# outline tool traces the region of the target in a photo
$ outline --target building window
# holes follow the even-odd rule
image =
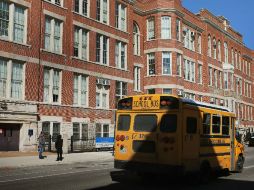
[[[232,65],[235,65],[234,56],[234,49],[232,47],[231,51],[231,55]]]
[[[218,78],[217,74],[217,70],[214,69],[214,84],[215,88],[218,88],[218,79],[217,76]]]
[[[77,122],[73,123],[73,139],[74,141],[83,140],[88,140],[88,124],[84,123],[75,123]]]
[[[45,32],[44,37],[45,39],[44,44],[44,48],[49,51],[57,53],[62,53],[62,22],[56,19],[50,17],[46,17],[45,20]]]
[[[116,99],[115,97],[116,101],[116,105],[117,107],[117,103],[118,101],[126,96],[127,96],[127,83],[118,81],[116,81],[116,90],[115,95],[116,93]]]
[[[195,100],[195,94],[185,92],[184,95],[184,97],[190,99]]]
[[[74,94],[73,99],[73,104],[76,105],[84,106],[88,106],[88,77],[83,75],[75,74],[74,73],[74,77],[73,94]]]
[[[155,73],[155,53],[149,53],[148,56],[148,75],[155,75],[156,71]]]
[[[75,27],[74,32],[74,56],[84,60],[88,60],[88,40],[88,31],[84,29],[77,27]]]
[[[96,108],[104,108],[104,109],[109,107],[109,86],[107,85],[97,84],[96,87]]]
[[[55,69],[45,68],[44,69],[44,102],[53,103],[60,103],[61,101],[61,71]]]
[[[108,41],[109,41],[108,37],[104,36],[100,34],[97,34],[96,37],[96,62],[97,62],[108,65],[108,55],[109,45]]]
[[[217,57],[217,45],[215,37],[213,40],[213,58],[216,59]]]
[[[226,42],[224,42],[224,62],[227,63],[228,63],[228,46]]]
[[[152,17],[148,19],[147,22],[147,39],[150,40],[155,39],[155,22],[154,17]]]
[[[109,137],[109,124],[102,124],[96,123],[96,137]]]
[[[45,139],[47,142],[51,140],[49,137],[50,134],[52,137],[52,141],[55,142],[57,138],[58,135],[60,135],[60,130],[61,124],[58,122],[52,122],[46,121],[42,123],[42,131],[43,131],[45,135]]]
[[[141,90],[140,77],[141,68],[136,66],[134,66],[134,91],[140,91]]]
[[[221,43],[222,42],[218,41],[218,60],[221,61]]]
[[[96,0],[96,6],[97,4],[96,13],[96,20],[97,20],[106,24],[108,24],[109,12],[109,5],[108,0]]]
[[[223,87],[223,86],[222,83],[223,85],[222,78],[222,73],[223,72],[219,71],[219,77],[220,89],[224,88]]]
[[[202,54],[200,53],[202,53],[201,48],[202,50],[202,41],[201,34],[198,34],[198,45],[197,43],[198,47],[198,53]]]
[[[192,82],[195,82],[195,63],[185,59],[184,62],[185,63],[184,66],[184,71],[185,77],[184,75],[185,80]]]
[[[20,43],[26,43],[27,25],[26,27],[27,13],[27,9],[26,9],[15,4],[0,0],[0,5],[0,37],[3,37],[8,39],[8,40]]]
[[[201,84],[202,84],[202,74],[203,66],[200,64],[198,64],[198,83]]]
[[[140,31],[138,26],[135,22],[133,25],[133,45],[134,55],[140,55]]]
[[[118,41],[116,42],[115,51],[115,59],[116,67],[122,69],[127,69],[127,59],[126,61],[127,55],[127,45],[125,43]]]
[[[170,75],[172,74],[172,70],[171,57],[171,53],[169,52],[163,52],[162,55],[162,73],[166,75]]]
[[[48,1],[59,6],[63,6],[63,0],[45,0]]]
[[[24,64],[16,62],[12,60],[7,60],[0,58],[0,97],[17,99],[18,100],[24,99]]]
[[[116,28],[117,28],[123,31],[126,31],[127,21],[126,16],[127,16],[126,12],[127,10],[126,6],[125,6],[122,4],[116,2],[115,13],[115,22]]]
[[[147,89],[147,94],[155,94],[155,89]]]
[[[242,64],[241,61],[241,53],[239,52],[238,58],[239,56],[239,60],[238,64],[239,62],[239,67],[238,67],[241,72],[241,70],[242,66],[240,65]]]
[[[177,52],[177,63],[176,61],[177,65],[177,76],[180,76],[181,78],[182,73],[181,75],[182,71],[182,61],[181,54],[178,54]]]
[[[75,0],[74,3],[74,11],[85,16],[88,16],[89,14],[90,0]]]
[[[210,66],[209,68],[209,86],[212,86],[213,84],[213,70]]]
[[[224,74],[224,89],[228,89],[229,88],[228,85],[228,73],[226,71]]]
[[[163,94],[172,94],[172,89],[170,88],[163,88]]]
[[[161,16],[161,38],[164,39],[171,39],[171,17],[167,16],[163,16],[162,18]]]
[[[208,39],[208,54],[207,54],[210,58],[211,56],[211,45],[212,47],[211,43],[212,44],[211,40],[211,36],[209,34]]]
[[[180,19],[176,19],[176,39],[179,41],[181,41],[181,35],[180,30],[181,32],[180,28],[181,24],[180,26]]]
[[[191,50],[195,51],[195,32],[191,32],[190,29],[185,27],[183,30],[184,38],[184,47]]]

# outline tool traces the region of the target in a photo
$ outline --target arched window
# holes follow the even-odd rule
[[[218,60],[221,61],[221,43],[222,42],[218,41]]]
[[[211,56],[211,36],[209,34],[208,39],[208,56],[212,57]]]
[[[217,57],[217,43],[215,38],[213,38],[213,45],[212,43],[213,47],[213,58],[216,59]]]
[[[133,45],[134,55],[140,55],[140,31],[138,26],[135,22],[133,25]]]
[[[226,42],[224,42],[224,62],[227,63],[228,63],[228,46]]]

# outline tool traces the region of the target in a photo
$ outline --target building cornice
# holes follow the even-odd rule
[[[178,16],[182,18],[184,17],[184,13],[183,13],[178,10],[174,8],[160,8],[152,9],[145,11],[143,11],[136,7],[134,7],[134,11],[135,13],[140,15],[141,16],[145,16],[158,13],[174,13]]]
[[[218,30],[224,34],[226,36],[237,43],[243,46],[245,46],[244,43],[237,39],[229,33],[221,28],[213,22],[210,20],[202,17],[201,20],[208,24],[214,28]]]

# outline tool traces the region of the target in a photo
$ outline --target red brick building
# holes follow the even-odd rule
[[[202,10],[196,15],[190,12],[182,6],[180,0],[28,0],[0,0],[0,32],[0,150],[16,150],[25,151],[34,149],[38,135],[41,130],[53,136],[61,134],[66,140],[73,136],[77,139],[87,139],[85,146],[96,147],[95,137],[113,137],[116,101],[123,96],[144,93],[170,93],[205,102],[226,106],[236,113],[239,127],[253,131],[254,124],[253,79],[251,75],[254,70],[253,63],[254,52],[244,45],[241,34],[231,28],[228,20],[221,16],[215,16],[207,10]]]

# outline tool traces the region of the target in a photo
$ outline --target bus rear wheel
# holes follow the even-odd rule
[[[243,156],[239,155],[238,159],[236,163],[236,171],[239,173],[241,173],[243,170],[244,159]]]

